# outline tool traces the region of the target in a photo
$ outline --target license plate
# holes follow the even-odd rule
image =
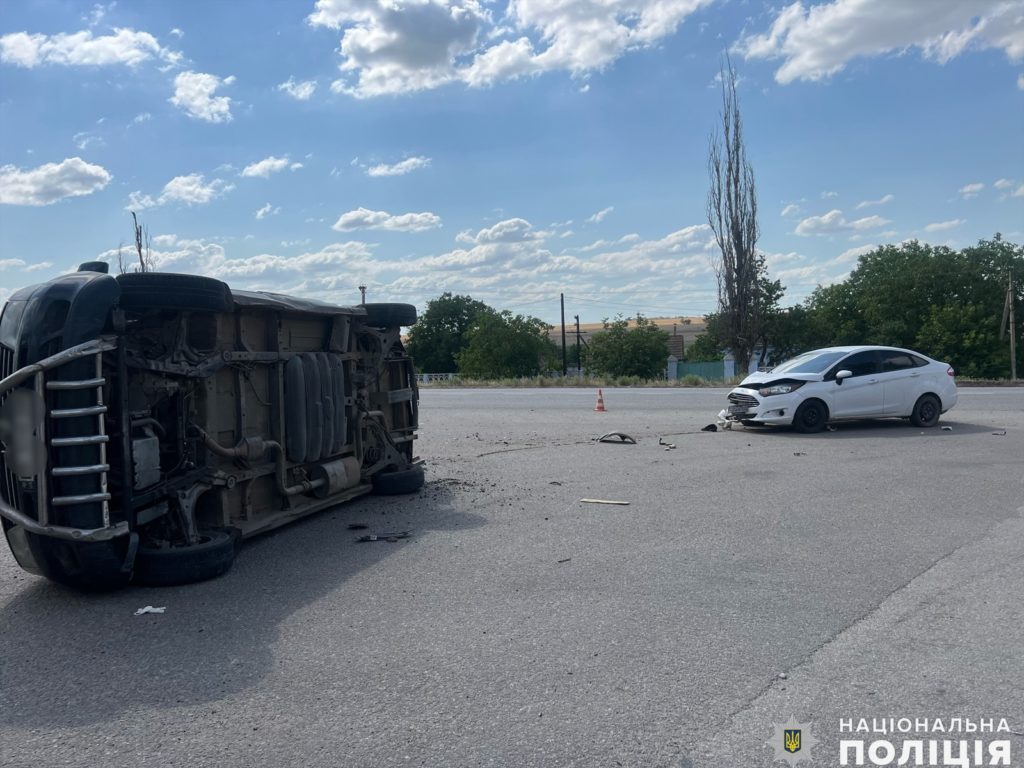
[[[731,414],[743,414],[748,413],[749,407],[744,405],[730,405],[727,411]]]

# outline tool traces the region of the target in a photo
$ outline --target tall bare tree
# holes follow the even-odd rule
[[[719,125],[709,137],[708,166],[710,184],[707,203],[707,217],[721,253],[721,261],[715,263],[718,291],[719,343],[731,349],[736,361],[737,372],[746,374],[752,353],[762,332],[764,310],[759,277],[764,270],[763,258],[756,253],[759,230],[757,219],[757,198],[753,170],[746,154],[742,122],[736,90],[737,77],[730,59],[726,55],[721,67],[722,108]]]
[[[148,228],[139,223],[135,212],[132,211],[134,238],[135,246],[139,262],[139,268],[135,271],[142,272],[148,272],[152,271],[151,247],[151,241]]]

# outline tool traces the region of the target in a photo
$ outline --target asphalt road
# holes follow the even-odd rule
[[[771,765],[772,726],[795,715],[819,741],[809,766],[838,766],[839,718],[937,717],[1008,718],[1016,765],[1024,756],[1024,411],[1024,389],[964,389],[959,406],[943,418],[953,431],[916,429],[898,421],[850,425],[814,437],[764,429],[701,433],[724,403],[724,390],[604,390],[608,413],[593,413],[594,392],[582,390],[424,390],[420,453],[428,462],[428,487],[415,497],[360,500],[247,543],[229,575],[205,584],[163,590],[135,588],[110,595],[79,595],[22,573],[5,550],[0,555],[0,766],[649,766],[743,768]],[[352,522],[367,523],[372,531],[413,529],[411,540],[356,545]],[[592,437],[617,429],[638,437],[637,446],[594,444]],[[581,497],[628,501],[628,507],[583,504]],[[167,606],[163,615],[132,615],[144,605]],[[658,436],[678,446],[665,451]]]

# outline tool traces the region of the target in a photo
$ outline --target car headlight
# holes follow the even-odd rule
[[[787,394],[801,387],[806,382],[787,382],[769,386],[758,390],[759,394],[763,397],[775,395]]]

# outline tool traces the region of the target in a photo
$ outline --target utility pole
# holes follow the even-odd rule
[[[361,294],[361,304],[365,305],[366,292],[367,288],[365,285],[359,285],[358,288]]]
[[[1013,274],[1012,268],[1009,272],[1007,295],[1007,301],[1009,308],[1009,323],[1010,345],[1011,367],[1011,381],[1017,381],[1016,360],[1015,301]]]
[[[564,378],[567,374],[567,362],[566,339],[565,318],[564,293],[560,294],[561,316],[561,335],[562,357],[562,374]]]
[[[578,374],[581,370],[581,359],[580,338],[581,340],[579,315],[574,315],[576,331],[576,366]]]

